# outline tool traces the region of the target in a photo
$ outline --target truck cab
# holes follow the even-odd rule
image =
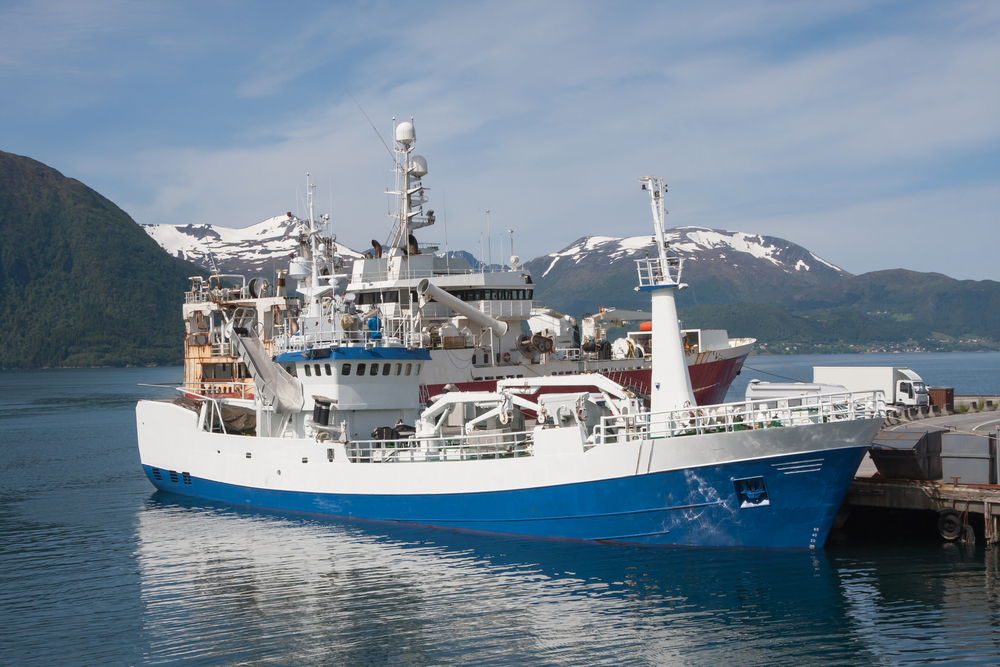
[[[900,369],[897,371],[906,377],[897,381],[896,396],[897,404],[909,406],[927,406],[929,401],[929,396],[927,388],[920,376],[908,369]]]

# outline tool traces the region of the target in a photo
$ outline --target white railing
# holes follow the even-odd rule
[[[675,284],[679,282],[680,270],[680,260],[675,257],[668,257],[666,267],[662,266],[659,258],[647,258],[636,260],[640,288],[644,287]]]
[[[525,300],[485,300],[478,302],[480,310],[485,314],[494,318],[507,317],[528,318],[531,314],[531,303]],[[475,306],[476,302],[467,302]]]
[[[500,431],[462,436],[418,437],[395,440],[376,440],[352,441],[343,445],[349,460],[355,463],[389,463],[446,461],[493,460],[532,456],[532,432],[504,432]]]
[[[886,406],[882,392],[856,392],[744,402],[618,417],[612,416],[604,417],[593,430],[593,445],[641,439],[654,439],[713,433],[734,432],[765,428],[794,427],[835,421],[886,417]]]
[[[255,386],[253,381],[240,382],[220,380],[216,381],[190,382],[183,383],[179,386],[173,385],[144,385],[148,386],[157,386],[172,387],[177,391],[191,398],[213,400],[221,398],[232,398],[250,400],[254,399]]]

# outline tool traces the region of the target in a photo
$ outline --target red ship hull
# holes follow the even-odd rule
[[[698,405],[711,405],[723,403],[730,386],[740,372],[749,352],[749,345],[747,351],[727,358],[715,353],[707,352],[697,356],[688,366],[695,398]],[[633,387],[637,394],[648,397],[650,392],[651,369],[642,369],[615,371],[604,374],[625,387]],[[480,391],[491,392],[496,390],[496,380],[485,380],[454,383],[460,391]],[[421,386],[423,400],[443,392],[445,384],[433,384]],[[587,391],[588,385],[582,384],[578,386],[568,386],[551,389],[555,391],[568,393]]]

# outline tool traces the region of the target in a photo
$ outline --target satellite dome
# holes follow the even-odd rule
[[[421,156],[415,155],[410,157],[410,173],[417,178],[421,178],[427,174],[428,171],[426,159]]]
[[[415,141],[415,131],[412,123],[404,121],[397,126],[395,132],[395,137],[396,141],[405,145],[409,145]]]

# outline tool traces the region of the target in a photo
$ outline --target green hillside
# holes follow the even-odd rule
[[[793,295],[781,298],[776,302],[794,313],[809,314],[844,308],[867,315],[911,337],[919,339],[930,338],[936,333],[953,337],[976,335],[1000,341],[1000,283],[993,281],[961,281],[939,274],[896,269],[868,273],[851,277],[840,282],[804,289]]]
[[[793,314],[777,306],[755,303],[734,303],[697,306],[681,309],[679,315],[685,328],[727,329],[731,336],[756,338],[764,347],[777,351],[813,352],[819,351],[842,352],[855,351],[873,346],[890,345],[906,338],[905,333],[895,326],[845,308],[820,313],[807,317]]]
[[[205,272],[168,255],[120,208],[88,187],[32,159],[0,152],[0,368],[180,363],[182,356],[183,326],[178,309],[190,275]]]

